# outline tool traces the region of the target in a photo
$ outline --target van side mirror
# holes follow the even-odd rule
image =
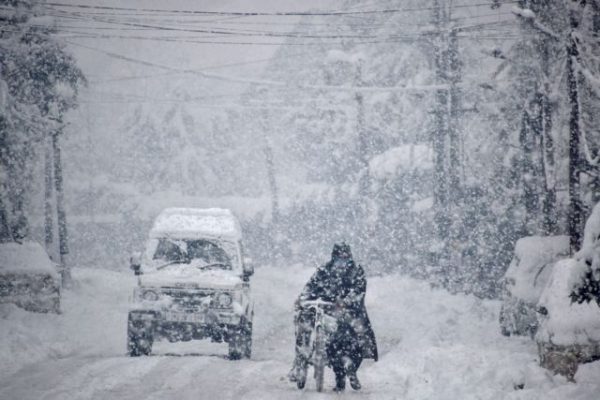
[[[243,275],[242,277],[244,281],[249,281],[250,275],[251,277],[254,273],[254,267],[251,263],[251,259],[244,259],[243,270]]]
[[[133,270],[135,275],[140,275],[142,274],[141,267],[141,253],[139,252],[134,252],[131,254],[130,261],[130,269],[132,269]]]

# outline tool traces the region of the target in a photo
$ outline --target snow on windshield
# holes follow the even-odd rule
[[[153,260],[160,260],[167,263],[174,263],[178,262],[193,263],[197,265],[197,261],[203,262],[198,266],[217,266],[224,269],[232,269],[232,264],[231,259],[227,254],[224,249],[212,242],[207,240],[175,240],[167,238],[160,238],[153,256]]]

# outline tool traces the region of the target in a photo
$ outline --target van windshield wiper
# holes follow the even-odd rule
[[[207,264],[199,266],[196,267],[202,270],[211,269],[216,267],[227,270],[231,269],[231,265],[221,262],[216,262]]]
[[[159,270],[163,269],[168,266],[175,264],[182,263],[188,263],[191,261],[187,258],[182,260],[180,259],[171,261],[157,267],[156,269]]]

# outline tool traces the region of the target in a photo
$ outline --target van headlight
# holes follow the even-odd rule
[[[216,302],[218,306],[223,308],[228,307],[232,304],[232,298],[230,294],[228,293],[223,293],[225,292],[217,294],[216,298]]]
[[[148,301],[155,301],[159,300],[159,296],[160,297],[158,293],[152,290],[147,290],[142,293],[142,299]]]

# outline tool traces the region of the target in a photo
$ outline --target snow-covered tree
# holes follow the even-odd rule
[[[3,240],[10,240],[27,235],[28,226],[26,207],[30,197],[30,186],[36,152],[47,138],[61,132],[63,113],[76,106],[78,87],[85,81],[72,56],[65,51],[63,45],[52,37],[52,20],[44,16],[39,1],[17,1],[5,0],[0,3],[0,22],[6,29],[0,30],[0,97],[2,98],[0,112],[0,166],[1,170],[0,211],[3,223],[1,236]]]

